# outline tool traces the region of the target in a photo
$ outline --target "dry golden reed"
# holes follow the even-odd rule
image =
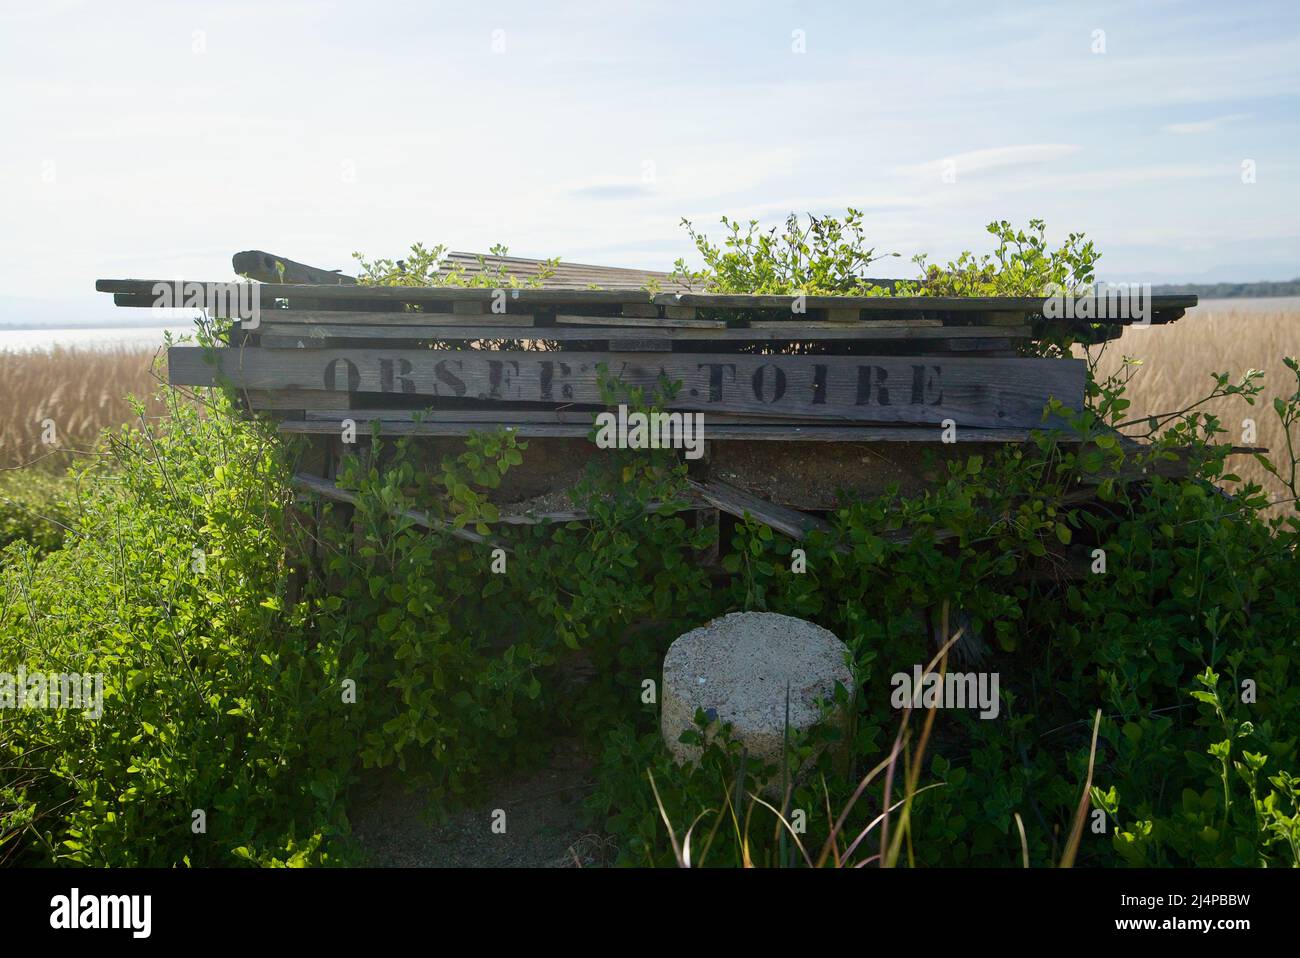
[[[1280,467],[1286,454],[1286,439],[1271,406],[1274,396],[1289,397],[1296,389],[1295,376],[1282,364],[1282,356],[1300,356],[1300,311],[1267,312],[1216,308],[1196,307],[1172,325],[1127,329],[1120,340],[1107,344],[1097,368],[1099,378],[1119,372],[1124,355],[1143,361],[1130,382],[1127,397],[1133,402],[1128,412],[1129,418],[1181,410],[1209,394],[1213,388],[1212,373],[1228,372],[1236,383],[1251,368],[1264,371],[1263,391],[1252,407],[1240,397],[1228,397],[1200,408],[1219,416],[1228,432],[1221,441],[1269,448]],[[1249,455],[1236,455],[1229,460],[1230,469],[1245,480],[1259,482],[1276,499],[1290,494]],[[1257,431],[1255,443],[1243,441],[1244,419],[1254,419]],[[1300,436],[1291,437],[1299,445]]]
[[[162,415],[165,407],[154,398],[160,384],[153,371],[156,350],[125,347],[101,349],[55,348],[49,351],[0,352],[0,468],[10,468],[31,462],[47,469],[62,469],[72,460],[72,451],[92,451],[103,428],[120,425],[136,418],[126,396],[133,395],[145,401],[149,415]]]

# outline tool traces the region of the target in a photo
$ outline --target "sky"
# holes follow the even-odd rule
[[[861,208],[875,248],[903,256],[879,265],[875,275],[912,276],[918,251],[944,262],[964,249],[988,251],[987,223],[1045,218],[1051,240],[1082,230],[1101,249],[1100,278],[1116,282],[1285,280],[1300,274],[1300,3],[1283,2],[996,2],[619,3],[255,2],[0,2],[0,321],[114,319],[109,297],[93,293],[95,278],[230,279],[232,253],[257,248],[321,267],[353,270],[352,253],[398,258],[414,241],[476,252],[502,242],[516,255],[662,269],[694,253],[680,220],[716,236],[721,215],[777,223],[790,211],[826,214]]]

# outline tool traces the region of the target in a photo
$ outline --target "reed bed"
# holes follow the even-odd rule
[[[1100,378],[1118,372],[1126,355],[1143,363],[1133,376],[1128,391],[1131,418],[1181,410],[1212,392],[1214,372],[1228,372],[1235,383],[1251,368],[1264,371],[1263,391],[1252,407],[1239,396],[1208,403],[1201,409],[1219,416],[1228,432],[1222,439],[1238,444],[1269,447],[1275,463],[1286,455],[1286,437],[1271,407],[1273,398],[1290,396],[1296,389],[1295,376],[1283,365],[1282,356],[1300,356],[1300,311],[1263,312],[1196,308],[1174,325],[1127,329],[1120,340],[1107,344],[1096,369]],[[1238,455],[1229,460],[1232,471],[1247,481],[1258,482],[1278,500],[1290,495],[1283,486],[1249,455]],[[1255,442],[1246,442],[1243,420],[1253,419],[1257,428]],[[1300,436],[1291,437],[1300,445]]]
[[[76,453],[92,450],[101,431],[136,418],[127,397],[134,396],[144,401],[148,415],[163,415],[165,406],[154,397],[159,385],[155,367],[159,350],[128,347],[101,349],[56,348],[46,351],[22,352],[0,351],[0,468],[9,469],[29,464],[47,471],[58,471],[66,467]]]

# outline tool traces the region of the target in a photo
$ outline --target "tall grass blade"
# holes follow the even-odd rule
[[[1072,829],[1061,859],[1059,867],[1066,868],[1073,867],[1083,832],[1089,806],[1094,770],[1097,739],[1102,712],[1100,708],[1096,712],[1093,728],[1087,774]]]

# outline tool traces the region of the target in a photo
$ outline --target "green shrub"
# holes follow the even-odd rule
[[[1230,502],[1201,482],[1155,480],[1146,486],[1116,487],[1099,508],[1061,506],[1086,467],[1079,460],[1055,478],[1036,479],[1033,457],[1007,450],[992,459],[955,465],[947,484],[912,501],[891,496],[839,510],[834,537],[806,543],[808,573],[790,573],[790,542],[762,527],[743,525],[736,535],[732,608],[756,608],[802,616],[833,630],[849,644],[862,691],[855,715],[852,769],[819,768],[819,778],[795,789],[791,806],[807,814],[807,840],[818,845],[864,772],[882,756],[899,718],[889,705],[888,677],[928,658],[929,650],[903,610],[948,602],[963,609],[993,647],[983,668],[1000,671],[1004,716],[990,722],[959,711],[938,715],[925,783],[945,783],[915,800],[909,846],[915,864],[1014,865],[1022,857],[1016,814],[1026,826],[1028,859],[1038,865],[1059,861],[1085,779],[1091,713],[1104,710],[1096,762],[1097,802],[1111,817],[1104,835],[1086,830],[1079,864],[1245,865],[1294,863],[1296,739],[1300,700],[1294,666],[1300,618],[1295,531],[1255,516],[1260,502]],[[676,770],[660,745],[652,711],[611,733],[593,809],[624,841],[625,862],[671,864],[673,849],[643,774],[651,768],[670,820],[684,827],[707,809],[722,815],[722,798],[738,769],[717,757],[696,769]],[[1017,574],[1047,548],[1077,535],[1106,549],[1106,572],[1076,580],[1030,583]],[[749,852],[756,861],[779,862],[774,815],[749,835]],[[955,530],[956,550],[921,534],[905,547],[883,540],[882,532],[899,527]],[[715,840],[715,860],[729,864],[739,855],[739,834],[727,826]],[[859,828],[884,807],[878,787],[851,820]],[[1206,699],[1206,669],[1229,671],[1213,708]],[[1103,469],[1114,472],[1134,462],[1118,448]],[[1064,463],[1071,455],[1048,446],[1042,458]]]
[[[52,708],[0,710],[4,805],[0,810],[0,852],[24,861],[102,865],[227,864],[242,858],[326,861],[320,838],[340,834],[346,822],[338,800],[356,755],[350,713],[338,704],[339,656],[309,635],[302,611],[285,605],[285,469],[270,452],[273,437],[267,430],[237,419],[225,405],[202,417],[187,403],[173,402],[170,419],[156,429],[123,428],[107,440],[112,465],[81,475],[82,504],[65,547],[42,558],[26,543],[11,544],[4,556],[0,613],[0,671],[103,673],[102,717]]]
[[[68,500],[75,499],[75,482],[69,477],[30,467],[0,471],[0,548],[20,540],[26,542],[39,554],[58,548],[68,530],[70,509]]]
[[[721,223],[728,230],[720,245],[714,244],[685,218],[681,221],[704,264],[702,270],[691,270],[683,259],[676,260],[674,277],[694,287],[718,293],[860,295],[883,295],[889,292],[866,279],[863,272],[877,261],[900,254],[877,254],[874,248],[867,248],[862,213],[850,208],[843,220],[832,217],[801,217],[791,213],[781,228],[761,229],[756,219],[743,224],[723,216]]]

